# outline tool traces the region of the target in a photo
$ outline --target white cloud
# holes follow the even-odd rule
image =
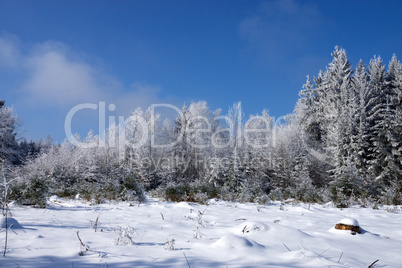
[[[97,103],[101,101],[115,104],[118,109],[124,113],[135,110],[138,106],[145,108],[153,103],[159,103],[163,101],[158,97],[160,87],[147,85],[136,82],[131,85],[125,87],[118,79],[106,73],[93,63],[90,63],[85,55],[77,53],[64,44],[59,42],[49,41],[39,44],[29,49],[27,54],[23,54],[16,44],[17,42],[6,36],[0,38],[0,62],[6,67],[16,67],[21,74],[20,91],[24,94],[20,97],[32,105],[41,105],[45,107],[58,108],[68,108],[80,103],[88,102]]]
[[[127,116],[138,107],[145,109],[150,105],[156,103],[178,103],[171,97],[160,97],[160,87],[137,82],[130,85],[125,85],[116,78],[104,71],[98,64],[99,60],[80,52],[75,51],[63,43],[51,41],[44,42],[31,47],[21,45],[17,38],[0,33],[0,72],[8,79],[12,80],[13,87],[9,89],[8,94],[13,96],[13,104],[18,112],[23,115],[24,125],[28,128],[27,135],[36,138],[44,137],[50,134],[60,141],[64,140],[64,122],[67,112],[77,104],[106,102],[106,105],[114,104],[116,109],[112,115],[118,116],[120,115]],[[99,120],[96,110],[89,114],[87,110],[74,117],[74,127],[83,137],[93,126]],[[12,76],[6,76],[11,72]],[[3,84],[8,82],[3,80]]]
[[[43,53],[37,54],[32,56],[27,59],[26,64],[28,70],[29,76],[23,85],[23,89],[28,95],[29,99],[36,98],[42,103],[45,102],[49,104],[61,105],[66,104],[68,105],[76,102],[87,101],[97,96],[102,96],[101,90],[97,85],[96,79],[90,66],[84,63],[75,62],[70,60],[63,54],[55,50],[50,50]]]

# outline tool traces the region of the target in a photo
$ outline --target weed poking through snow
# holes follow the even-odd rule
[[[114,243],[116,245],[131,245],[135,244],[134,240],[133,240],[135,235],[137,235],[137,233],[135,229],[132,227],[129,226],[125,227],[119,227],[118,231],[119,235],[115,240]]]
[[[164,249],[167,250],[171,251],[175,250],[175,240],[173,239],[169,240],[167,240],[164,244]]]

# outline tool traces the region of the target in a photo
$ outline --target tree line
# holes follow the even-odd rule
[[[333,202],[338,206],[347,206],[357,201],[366,204],[380,203],[389,204],[402,204],[402,65],[394,55],[386,68],[380,57],[372,58],[367,67],[361,60],[353,70],[345,50],[335,46],[332,62],[313,79],[307,78],[293,113],[276,121],[265,109],[261,114],[244,117],[240,103],[236,103],[224,115],[220,109],[213,111],[202,101],[183,106],[175,120],[163,119],[151,109],[144,110],[137,108],[128,119],[122,134],[121,126],[111,125],[101,137],[90,132],[81,144],[97,144],[97,146],[76,146],[67,141],[61,144],[54,144],[49,140],[45,142],[16,142],[17,121],[11,109],[2,102],[0,108],[0,154],[3,164],[3,173],[6,180],[12,181],[10,197],[23,204],[34,204],[45,207],[47,197],[54,194],[72,198],[78,196],[94,202],[102,202],[106,200],[143,201],[146,194],[164,198],[168,200],[204,202],[209,198],[220,198],[233,201],[266,203],[270,200],[283,200],[291,198],[298,201],[311,202]]]

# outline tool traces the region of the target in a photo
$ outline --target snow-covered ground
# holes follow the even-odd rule
[[[287,204],[274,203],[269,205],[242,204],[211,200],[208,206],[190,203],[171,203],[149,198],[145,204],[131,206],[127,203],[115,203],[92,206],[79,200],[65,200],[51,197],[49,209],[38,209],[27,207],[11,206],[13,216],[23,228],[10,228],[7,257],[0,257],[0,267],[255,267],[367,267],[377,259],[380,260],[372,267],[402,267],[402,213],[399,208],[382,207],[378,210],[356,207],[345,209],[334,208],[329,205]],[[352,235],[350,231],[341,231],[334,228],[335,224],[345,218],[351,218],[357,220],[363,230],[361,234]],[[4,227],[0,234],[0,248],[4,245],[5,232]],[[93,227],[98,217],[97,233]],[[77,232],[84,245],[78,239]]]

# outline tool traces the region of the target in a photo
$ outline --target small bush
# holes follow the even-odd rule
[[[46,206],[46,198],[47,198],[49,194],[49,190],[48,183],[44,179],[37,177],[33,177],[35,178],[30,179],[26,184],[22,186],[22,190],[20,191],[20,195],[17,199],[18,203],[20,203],[26,205],[32,205],[36,206],[40,208],[45,208]]]
[[[284,198],[283,191],[281,189],[277,188],[273,190],[268,194],[270,195],[268,195],[270,199],[276,201],[280,201],[284,200]]]
[[[124,181],[121,186],[120,192],[120,196],[119,196],[122,201],[136,201],[140,203],[141,203],[146,200],[145,199],[144,187],[139,183],[137,182],[136,178],[132,177],[127,177]]]
[[[177,202],[181,202],[185,201],[205,204],[207,201],[209,199],[218,197],[217,189],[211,185],[203,183],[199,181],[197,181],[187,184],[176,184],[170,183],[164,186],[160,186],[155,190],[149,192],[148,195],[156,197],[161,198],[167,201]]]
[[[115,239],[114,244],[117,245],[131,245],[135,244],[134,239],[134,237],[137,233],[133,227],[128,226],[126,227],[120,227],[115,231],[118,233],[118,237]]]
[[[389,205],[402,205],[402,184],[398,183],[394,183],[389,186],[385,188],[381,195],[380,199],[381,203]]]

